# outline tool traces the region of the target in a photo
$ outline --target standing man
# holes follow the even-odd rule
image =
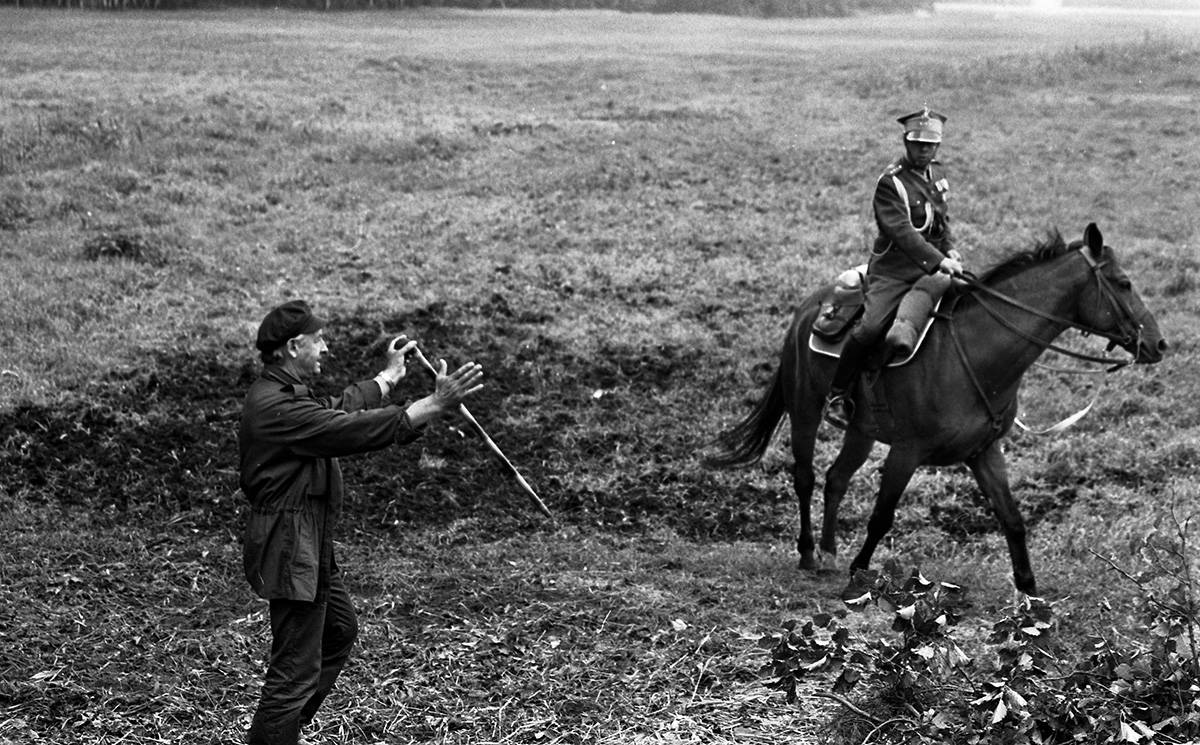
[[[887,332],[886,343],[901,357],[911,354],[919,330],[937,301],[951,285],[953,275],[963,272],[962,258],[954,246],[947,209],[948,182],[936,157],[940,145],[946,117],[927,108],[897,119],[903,126],[904,156],[891,163],[877,181],[873,199],[873,210],[878,232],[869,260],[863,315],[843,346],[826,404],[824,418],[836,427],[846,429],[855,412],[849,390],[862,370],[868,354]]]
[[[427,421],[452,410],[481,388],[482,368],[470,362],[447,376],[445,360],[439,361],[434,393],[403,408],[386,397],[406,373],[405,355],[417,345],[412,340],[397,349],[398,338],[387,346],[387,367],[371,380],[352,384],[337,397],[317,398],[304,383],[319,373],[328,348],[319,321],[305,301],[295,300],[276,307],[267,314],[259,327],[256,344],[265,367],[246,395],[239,433],[240,485],[250,504],[244,544],[244,572],[256,594],[269,601],[272,642],[269,664],[248,740],[251,745],[296,745],[302,725],[309,723],[348,659],[358,629],[356,615],[334,557],[333,543],[345,493],[337,458],[414,441]]]

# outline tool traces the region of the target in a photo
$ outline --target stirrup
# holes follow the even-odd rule
[[[823,417],[826,422],[839,429],[847,429],[853,416],[854,408],[853,401],[845,394],[831,394],[826,401],[823,413]]]

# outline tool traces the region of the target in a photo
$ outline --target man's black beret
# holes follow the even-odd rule
[[[324,322],[313,315],[308,303],[303,300],[293,300],[279,306],[270,311],[260,325],[255,346],[262,352],[270,352],[284,345],[288,340],[303,334],[313,333],[324,327]]]

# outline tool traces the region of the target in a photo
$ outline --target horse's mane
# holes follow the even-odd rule
[[[991,284],[1001,281],[1017,274],[1029,267],[1061,256],[1073,248],[1065,241],[1057,230],[1052,230],[1045,239],[1029,250],[1020,252],[1005,259],[987,270],[984,274],[979,277],[979,281],[984,284]]]

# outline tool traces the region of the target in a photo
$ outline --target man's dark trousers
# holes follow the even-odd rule
[[[270,600],[270,611],[272,634],[272,649],[260,701],[249,732],[248,745],[297,745],[301,726],[312,719],[321,703],[331,690],[349,656],[358,631],[356,615],[340,574],[335,571],[331,580],[329,596],[325,603],[284,600]]]

